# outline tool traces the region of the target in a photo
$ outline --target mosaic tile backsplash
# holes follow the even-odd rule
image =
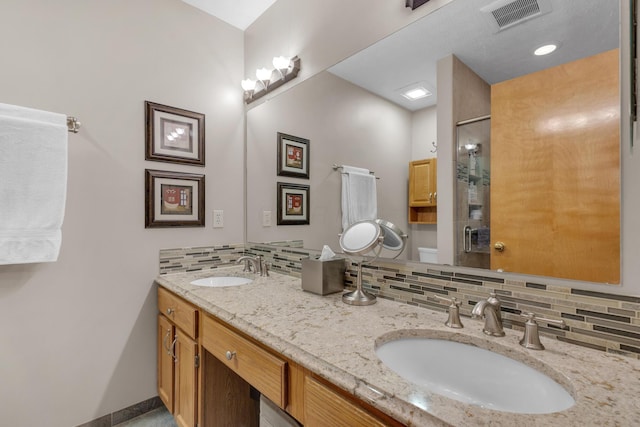
[[[467,318],[465,323],[480,322],[468,318],[476,302],[487,297],[490,291],[495,291],[502,302],[502,312],[505,327],[522,330],[525,320],[521,313],[533,312],[543,317],[565,320],[565,328],[539,321],[539,330],[543,334],[569,343],[640,359],[640,296],[629,296],[583,290],[548,284],[541,278],[535,282],[531,282],[486,276],[480,276],[459,272],[455,268],[412,262],[407,263],[378,260],[372,266],[363,266],[363,287],[379,297],[444,312],[448,306],[433,295],[455,297],[462,302],[460,313]],[[234,263],[243,254],[262,255],[271,266],[272,271],[301,278],[301,262],[302,258],[319,256],[319,252],[295,247],[279,247],[251,244],[246,247],[242,245],[228,245],[216,247],[180,249],[161,251],[160,268],[162,275],[171,272],[204,270]],[[345,275],[345,286],[352,288],[356,286],[356,267],[346,260],[348,266]],[[180,254],[184,254],[184,261],[180,261]],[[443,323],[447,316],[443,313]]]
[[[159,274],[208,270],[217,268],[221,266],[235,264],[238,258],[244,254],[245,244],[231,244],[226,245],[190,248],[164,249],[160,250],[159,270]]]

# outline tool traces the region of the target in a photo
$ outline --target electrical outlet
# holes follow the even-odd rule
[[[263,211],[262,223],[263,227],[270,227],[271,225],[271,211]]]
[[[224,226],[224,211],[222,210],[214,210],[213,213],[213,228],[223,228]]]

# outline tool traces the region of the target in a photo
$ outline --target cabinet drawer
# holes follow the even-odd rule
[[[269,399],[284,410],[286,405],[286,361],[275,356],[231,330],[219,322],[208,316],[203,316],[202,333],[202,346],[224,364],[235,372]]]
[[[347,400],[335,392],[308,375],[305,379],[304,389],[305,427],[316,427],[333,426],[370,427],[385,427],[387,425],[355,404]]]
[[[159,286],[158,291],[158,303],[159,311],[174,323],[174,324],[194,340],[197,336],[198,318],[198,312],[196,308],[187,302],[163,288]]]

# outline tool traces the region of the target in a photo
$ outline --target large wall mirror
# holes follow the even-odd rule
[[[327,244],[336,251],[341,230],[341,174],[332,165],[350,165],[371,170],[377,177],[378,217],[393,222],[410,235],[403,259],[419,261],[419,247],[435,248],[444,223],[454,224],[455,218],[442,217],[440,208],[435,225],[409,222],[408,205],[409,163],[414,160],[436,158],[439,166],[451,170],[450,179],[439,179],[437,192],[456,203],[457,185],[455,154],[457,147],[456,140],[438,140],[438,127],[442,125],[442,110],[471,105],[480,106],[447,124],[454,135],[457,120],[492,114],[491,89],[499,84],[607,52],[619,71],[620,2],[611,0],[542,0],[523,2],[534,5],[516,18],[495,10],[496,0],[455,0],[361,52],[252,108],[247,111],[247,242],[292,245],[318,250]],[[277,225],[278,182],[308,185],[309,225]],[[308,140],[309,179],[277,175],[278,132]],[[616,92],[617,108],[604,107],[595,115],[574,114],[566,110],[548,122],[561,128],[569,118],[595,130],[605,121],[615,120],[616,144],[612,158],[619,177],[620,100]],[[589,152],[599,140],[579,137],[564,153],[553,154],[554,149],[538,144],[548,152],[543,157],[530,152],[527,158],[555,164],[560,169]],[[614,194],[617,205],[613,215],[619,217],[620,183],[609,175],[598,175],[600,167],[591,167],[581,178],[599,184],[601,193],[590,200],[576,199],[574,216],[589,204],[596,204],[605,194]],[[442,75],[443,62],[462,64],[486,88],[440,93],[444,82],[455,84],[456,77]],[[604,239],[613,245],[613,270],[620,271],[618,220],[613,234],[606,234],[597,221],[574,232],[591,233],[591,240]],[[504,271],[603,283],[619,283],[619,278],[566,277],[544,268],[522,271],[515,267]],[[425,89],[432,94],[417,101],[406,100],[402,93],[415,86]],[[533,49],[552,42],[558,45],[557,51],[545,56],[533,56]],[[503,129],[500,118],[491,118],[492,133],[496,126],[511,139],[523,129]],[[505,162],[505,156],[497,156],[495,147],[491,151],[492,167],[506,173],[496,162]],[[546,87],[536,102],[554,97],[554,87]],[[564,241],[556,236],[551,242],[540,239],[532,244],[553,244],[561,248]],[[566,175],[567,191],[575,190],[573,175]],[[533,137],[525,150],[529,150],[545,138]],[[506,192],[531,192],[533,188],[524,186]],[[570,222],[559,213],[553,221]],[[570,264],[576,260],[567,255],[561,262]],[[513,220],[516,231],[522,225]],[[543,200],[539,207],[549,207]]]

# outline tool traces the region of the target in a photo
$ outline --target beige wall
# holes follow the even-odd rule
[[[335,252],[339,250],[338,235],[341,231],[341,174],[331,168],[333,164],[343,164],[371,169],[380,178],[377,182],[378,216],[390,221],[407,231],[407,189],[408,163],[411,151],[411,113],[389,102],[327,72],[323,72],[267,102],[247,112],[247,167],[250,172],[247,182],[247,236],[249,241],[260,242],[283,240],[303,240],[306,248],[321,249],[324,244],[330,245]],[[277,200],[277,181],[310,185],[311,225],[276,226]],[[310,180],[277,176],[277,132],[282,132],[310,140]],[[272,227],[262,227],[262,214],[264,210],[272,212]]]
[[[80,133],[70,135],[68,193],[60,257],[57,263],[30,265],[0,266],[0,310],[3,327],[0,336],[0,424],[10,426],[74,426],[156,395],[156,300],[153,279],[158,271],[159,248],[243,242],[243,109],[239,84],[243,74],[243,32],[177,0],[97,1],[71,0],[4,0],[0,5],[0,36],[3,60],[0,69],[0,102],[76,115],[83,123]],[[144,229],[144,168],[206,173],[207,228]],[[144,104],[148,100],[206,113],[206,168],[144,161]],[[225,228],[211,229],[211,210],[225,210]]]

